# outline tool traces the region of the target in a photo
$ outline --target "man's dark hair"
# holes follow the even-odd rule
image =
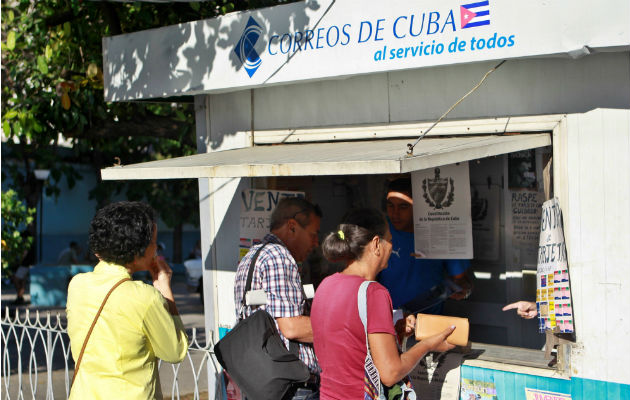
[[[410,177],[402,177],[391,181],[388,186],[387,193],[394,191],[394,192],[398,192],[407,194],[412,198],[412,185]]]
[[[108,205],[98,211],[92,221],[89,230],[89,246],[93,253],[97,254],[100,260],[124,266],[134,260],[136,256],[143,256],[152,239],[155,222],[155,212],[147,203],[122,201]]]
[[[305,199],[300,197],[286,197],[279,201],[279,202],[273,211],[270,220],[270,230],[274,230],[279,228],[289,220],[294,219],[303,227],[304,227],[310,224],[312,215],[322,218],[322,213],[318,206],[314,205]]]

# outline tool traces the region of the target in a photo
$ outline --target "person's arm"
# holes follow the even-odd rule
[[[525,319],[532,319],[538,315],[537,307],[535,302],[523,301],[519,301],[514,303],[509,304],[503,307],[502,311],[507,311],[512,309],[516,309],[518,315]]]
[[[313,342],[313,335],[310,316],[298,316],[296,317],[291,317],[277,318],[278,326],[283,336],[291,340],[295,340],[300,342],[311,343]]]
[[[149,270],[153,279],[153,287],[161,294],[162,298],[153,300],[154,303],[150,305],[144,317],[144,330],[156,356],[165,361],[173,363],[181,362],[187,354],[188,346],[188,339],[182,322],[175,304],[174,297],[171,286],[172,270],[163,258],[156,257],[153,265]]]
[[[174,296],[172,291],[171,284],[172,270],[163,257],[156,257],[152,266],[149,270],[153,280],[153,286],[160,292],[167,302],[169,312],[173,315],[179,315],[174,299]]]
[[[262,289],[267,293],[268,299],[266,309],[277,321],[280,332],[288,339],[312,344],[313,337],[310,317],[301,315],[303,311],[302,302],[302,285],[297,266],[285,253],[281,252],[271,257],[261,254],[260,258],[263,272]]]
[[[167,308],[166,299],[159,293],[145,286],[151,292],[146,300],[148,304],[147,309],[143,318],[143,329],[151,348],[154,352],[155,356],[167,362],[174,363],[181,362],[186,356],[188,349],[188,338],[183,324],[179,315],[173,315]]]
[[[454,276],[452,276],[453,282],[463,289],[453,294],[450,297],[451,299],[460,300],[468,298],[472,292],[473,284],[467,272],[462,273]]]
[[[391,386],[398,382],[412,370],[426,353],[430,351],[437,351],[441,352],[449,350],[455,347],[455,346],[446,342],[446,338],[454,331],[455,327],[452,326],[440,333],[419,342],[406,352],[399,354],[394,335],[387,333],[368,333],[368,340],[371,353],[374,363],[379,373],[382,383],[387,386]]]
[[[471,272],[470,267],[470,260],[458,259],[451,260],[445,260],[445,268],[447,273],[455,284],[462,288],[461,290],[451,295],[450,298],[456,300],[461,300],[466,299],[471,295],[473,288],[473,282],[470,275]]]

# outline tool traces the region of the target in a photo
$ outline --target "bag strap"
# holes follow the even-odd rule
[[[71,387],[78,372],[85,349],[91,334],[96,323],[103,309],[105,304],[113,291],[120,285],[126,281],[131,279],[127,277],[122,279],[115,284],[108,292],[103,300],[89,329],[85,339],[75,366],[74,372],[72,380]]]
[[[369,383],[375,391],[370,398],[381,400],[384,399],[383,395],[384,393],[380,379],[380,375],[372,359],[368,340],[367,323],[367,290],[370,284],[375,281],[363,281],[359,288],[357,297],[358,303],[359,315],[364,328],[367,353],[364,366],[366,377],[366,383]]]
[[[246,283],[242,299],[242,306],[241,310],[244,310],[246,306],[245,301],[247,292],[251,291],[252,280],[256,262],[260,254],[263,249],[269,242],[263,242],[252,258],[250,262]],[[243,312],[241,311],[241,317]]]
[[[367,324],[367,290],[369,286],[373,281],[365,281],[361,283],[358,292],[358,296],[357,298],[359,314],[361,321],[364,327],[364,329],[368,354],[370,354],[368,339]]]

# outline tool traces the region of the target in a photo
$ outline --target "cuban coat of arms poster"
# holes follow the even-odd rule
[[[468,162],[462,162],[413,172],[412,176],[414,232],[416,257],[421,257],[435,259],[473,259],[471,203],[469,169]]]

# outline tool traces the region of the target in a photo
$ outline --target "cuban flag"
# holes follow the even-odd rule
[[[489,1],[482,1],[480,2],[472,3],[460,6],[461,25],[461,29],[476,27],[490,24],[489,11]]]

